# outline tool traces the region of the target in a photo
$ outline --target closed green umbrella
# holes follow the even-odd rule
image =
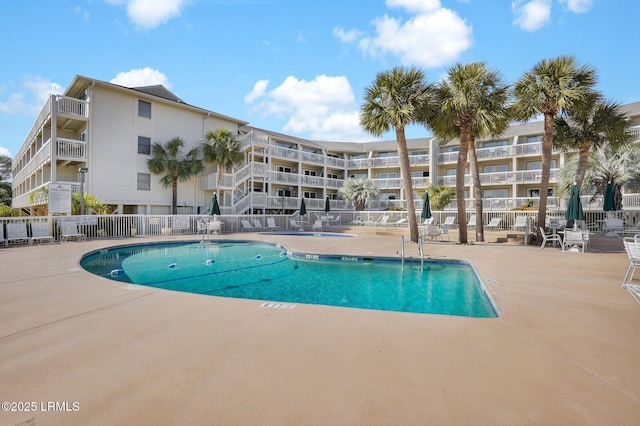
[[[325,202],[325,206],[324,211],[327,213],[329,213],[331,209],[330,208],[330,201],[328,196],[327,195]]]
[[[214,193],[210,204],[209,215],[221,215],[221,213],[217,197],[217,194]]]
[[[300,211],[300,215],[303,216],[306,214],[306,206],[304,200],[304,198],[302,198],[301,201]]]
[[[423,204],[421,214],[421,218],[424,220],[428,219],[432,217],[428,192],[425,192],[423,198]]]
[[[611,181],[609,181],[606,187],[604,198],[603,209],[605,211],[612,211],[616,210],[615,205],[615,200],[614,195],[613,186]]]
[[[574,220],[574,228],[578,227],[575,221],[580,220],[584,220],[584,215],[577,185],[575,182],[572,188],[568,206],[564,216],[568,220]]]

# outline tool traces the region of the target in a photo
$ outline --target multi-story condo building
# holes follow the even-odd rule
[[[197,214],[206,212],[213,192],[219,189],[222,214],[267,213],[292,212],[299,208],[300,198],[304,196],[308,209],[323,210],[325,197],[330,197],[332,210],[352,209],[336,193],[348,177],[368,177],[381,191],[380,199],[369,202],[368,208],[377,210],[406,206],[395,141],[358,143],[354,142],[312,141],[252,127],[247,122],[188,104],[162,86],[129,88],[77,75],[63,95],[52,95],[44,105],[13,161],[13,207],[23,208],[47,203],[47,188],[52,184],[69,184],[78,190],[81,179],[85,179],[84,191],[113,206],[120,213],[169,214],[172,198],[170,187],[165,189],[147,167],[147,160],[151,158],[151,144],[179,137],[185,142],[185,151],[204,143],[207,131],[226,127],[236,134],[244,154],[244,161],[224,174],[221,187],[217,188],[217,170],[213,164],[206,164],[202,174],[178,185],[178,202],[180,214]],[[499,137],[476,141],[485,208],[505,210],[520,206],[526,200],[536,202],[539,195],[542,135],[542,121],[512,126]],[[408,139],[416,207],[420,204],[420,196],[429,185],[455,187],[458,140],[441,143],[434,138]],[[636,140],[640,141],[640,102],[623,106],[634,127]],[[557,182],[557,173],[566,161],[564,152],[553,152],[551,187]],[[472,181],[467,174],[465,196],[472,208]],[[558,200],[550,193],[549,206],[558,205]],[[81,167],[87,173],[80,176],[78,172]]]

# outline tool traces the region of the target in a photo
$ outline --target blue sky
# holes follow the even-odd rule
[[[598,70],[599,88],[609,98],[623,104],[640,101],[637,18],[640,14],[640,2],[633,0],[525,0],[503,1],[471,0],[59,0],[24,0],[3,2],[0,17],[0,135],[0,153],[14,157],[49,93],[63,93],[76,74],[127,86],[163,84],[188,103],[249,122],[254,126],[310,139],[348,141],[375,140],[358,126],[358,113],[365,88],[373,82],[376,73],[400,65],[422,67],[429,81],[438,81],[457,62],[485,61],[512,83],[539,60],[569,54]],[[408,137],[428,137],[428,129],[415,127],[408,130]]]

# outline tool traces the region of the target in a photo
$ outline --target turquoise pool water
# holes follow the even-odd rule
[[[405,261],[403,265],[398,259],[352,256],[323,256],[298,253],[287,253],[286,249],[272,244],[246,241],[212,241],[147,244],[117,247],[89,253],[81,259],[81,266],[89,272],[118,281],[172,290],[216,296],[293,303],[302,303],[393,311],[492,318],[497,316],[472,267],[467,262],[425,260],[423,266],[418,262]]]

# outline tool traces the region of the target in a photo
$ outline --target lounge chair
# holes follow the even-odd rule
[[[362,216],[357,216],[354,220],[350,222],[350,225],[359,226],[365,225],[365,221],[363,221]]]
[[[4,245],[6,248],[8,245],[6,238],[5,240],[4,233],[4,226],[2,222],[0,222],[0,244]]]
[[[248,220],[244,219],[242,219],[241,222],[242,230],[245,232],[253,232],[255,229]]]
[[[471,228],[476,226],[476,215],[474,214],[472,215],[471,215],[468,222],[467,223],[467,228]]]
[[[515,219],[515,221],[514,225],[510,228],[513,230],[517,230],[524,231],[527,224],[527,221],[528,217],[526,216],[518,216]]]
[[[501,218],[497,217],[496,218],[492,218],[490,222],[487,224],[485,228],[490,229],[498,229],[499,226],[502,220]]]
[[[636,284],[626,284],[621,288],[623,288],[629,291],[629,292],[639,304],[640,302],[640,285]]]
[[[293,219],[290,219],[290,226],[291,230],[298,231],[304,231],[304,228]]]
[[[24,243],[31,244],[32,240],[27,234],[27,228],[25,222],[14,222],[10,223],[7,223],[7,240],[8,244],[17,243],[15,244]]]
[[[262,224],[259,219],[253,219],[253,224],[254,228],[258,231],[263,231],[267,229],[262,225]]]
[[[32,240],[34,242],[47,242],[51,243],[54,242],[54,238],[49,232],[49,228],[48,223],[44,222],[31,222]]]
[[[61,233],[61,241],[66,242],[69,238],[77,240],[82,241],[86,240],[86,236],[84,233],[80,233],[76,224],[74,223],[63,223],[60,225]]]
[[[275,223],[275,219],[271,217],[267,218],[267,229],[272,231],[274,230],[278,230],[279,228]]]
[[[563,242],[562,247],[562,251],[577,251],[578,246],[583,254],[584,252],[586,244],[583,234],[583,231],[579,230],[573,230],[565,229]]]
[[[640,268],[640,237],[636,236],[637,237],[627,237],[623,238],[624,247],[629,259],[629,265],[627,271],[623,280],[622,286],[629,285],[634,285],[638,288],[638,284],[630,284],[633,280],[636,269]]]
[[[387,223],[387,226],[391,226],[396,227],[405,225],[408,221],[407,218],[400,218],[400,219],[394,222]]]
[[[322,232],[322,229],[323,223],[322,219],[317,219],[319,220],[316,220],[312,227],[312,230],[315,232]]]
[[[449,227],[453,227],[455,223],[455,216],[447,216],[445,219],[444,223],[443,221],[443,226],[445,225]]]
[[[624,223],[622,219],[614,218],[606,218],[603,227],[604,234],[607,236],[616,236],[620,237],[620,233],[624,233]]]
[[[543,241],[540,248],[544,249],[548,241],[553,243],[557,242],[558,244],[562,245],[562,240],[560,234],[556,233],[551,233],[547,234],[544,229],[545,228],[539,227],[539,229],[543,239]]]

